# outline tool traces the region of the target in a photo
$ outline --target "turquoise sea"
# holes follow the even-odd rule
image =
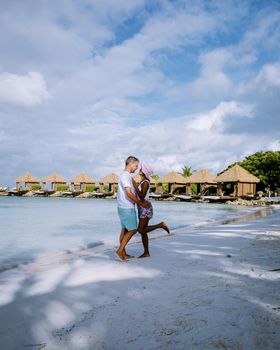
[[[115,200],[97,199],[57,198],[23,197],[0,197],[0,268],[34,260],[39,256],[82,247],[92,247],[109,244],[117,245],[120,228]],[[197,227],[210,224],[241,215],[249,210],[242,207],[216,204],[187,203],[183,202],[165,202],[153,201],[154,211],[154,217],[151,222],[156,223],[160,221],[165,221],[173,231],[181,227]]]

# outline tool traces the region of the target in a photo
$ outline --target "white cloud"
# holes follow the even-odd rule
[[[279,61],[274,63],[264,64],[259,71],[249,80],[241,83],[236,87],[236,91],[237,95],[242,96],[247,96],[251,95],[256,101],[256,103],[260,102],[260,99],[264,99],[267,97],[267,93],[271,95],[276,95],[276,100],[278,100],[280,84],[280,65]]]
[[[134,154],[154,164],[155,170],[160,173],[179,169],[185,163],[195,168],[208,167],[213,171],[220,171],[228,164],[255,150],[277,147],[279,138],[279,62],[271,63],[278,58],[280,16],[277,10],[259,11],[248,2],[229,1],[216,4],[203,1],[157,1],[152,3],[146,0],[94,1],[90,0],[58,2],[51,0],[46,4],[36,0],[23,5],[20,1],[2,2],[0,16],[0,72],[11,72],[0,74],[0,100],[4,107],[0,110],[1,140],[0,155],[0,172],[1,182],[9,184],[14,177],[28,170],[41,177],[56,169],[68,178],[84,170],[97,177],[120,169],[127,154]],[[22,132],[19,126],[26,115],[32,127]],[[10,105],[38,107],[14,109]],[[265,63],[263,68],[255,72],[261,61]],[[48,96],[53,97],[44,103]]]
[[[120,170],[127,155],[134,154],[143,161],[147,161],[153,164],[156,172],[163,173],[172,170],[180,170],[184,164],[190,165],[194,168],[207,167],[215,172],[221,170],[230,162],[238,160],[240,155],[247,154],[252,150],[266,149],[269,144],[268,140],[273,141],[265,135],[256,139],[246,131],[237,134],[226,132],[227,123],[233,118],[246,118],[251,115],[251,106],[232,101],[221,103],[213,109],[199,115],[188,115],[178,118],[157,122],[139,127],[129,127],[125,125],[125,121],[110,127],[100,122],[94,122],[86,127],[70,128],[71,136],[71,144],[75,143],[82,153],[91,150],[90,155],[95,164],[95,174],[104,173],[105,163],[107,172]],[[102,139],[103,156],[100,160],[99,152]],[[112,135],[108,139],[106,131]],[[95,138],[90,137],[94,134]]]
[[[210,111],[206,114],[204,114],[193,119],[189,124],[191,128],[197,131],[204,131],[216,129],[222,130],[221,129],[226,121],[226,118],[233,117],[252,117],[252,106],[239,103],[235,101],[229,102],[222,102],[214,109]]]
[[[60,114],[70,114],[77,105],[92,105],[102,100],[115,99],[127,99],[131,97],[141,97],[149,94],[165,92],[168,81],[159,68],[157,60],[153,60],[153,55],[160,50],[173,50],[184,44],[199,42],[202,36],[210,33],[218,28],[218,23],[211,16],[204,12],[194,13],[182,12],[171,9],[164,12],[150,16],[143,26],[138,32],[127,39],[115,45],[105,48],[92,58],[84,61],[68,75],[57,83],[51,91],[55,100],[59,100]]]
[[[262,86],[267,85],[265,86],[274,87],[280,87],[280,63],[275,63],[277,64],[268,64],[264,65],[256,78],[256,83],[260,84]]]
[[[135,1],[120,0],[116,1],[114,0],[98,1],[86,0],[85,3],[96,13],[99,18],[111,20],[114,19],[114,20],[126,17],[130,14],[144,6],[147,0],[133,0]]]
[[[270,48],[274,46],[275,48],[279,48],[279,44],[280,16],[280,11],[275,9],[271,10],[267,9],[262,11],[256,16],[255,20],[249,29],[245,33],[243,39],[238,46],[240,51],[249,52],[253,49],[254,50],[259,47],[263,47]]]
[[[189,100],[199,100],[203,101],[215,99],[222,99],[229,95],[234,86],[229,76],[226,71],[228,67],[233,64],[234,57],[230,49],[225,47],[207,51],[200,53],[198,57],[198,63],[201,65],[198,77],[184,84],[183,88],[177,89],[172,86],[170,90],[167,94],[171,96],[174,95],[180,95]]]
[[[36,72],[30,72],[26,75],[18,75],[5,72],[0,74],[0,103],[30,107],[41,104],[44,100],[48,98],[49,96],[44,78],[40,73]]]
[[[198,60],[201,64],[200,76],[191,82],[187,84],[185,93],[188,96],[199,99],[210,99],[214,97],[222,98],[230,94],[234,94],[236,88],[232,78],[228,72],[233,71],[237,71],[248,70],[249,65],[256,62],[261,53],[264,49],[275,49],[279,48],[280,28],[280,12],[264,10],[257,16],[244,33],[240,41],[234,45],[230,45],[201,53]],[[267,87],[269,80],[278,86],[279,82],[279,66],[269,65],[264,66],[255,82],[257,84],[262,80]]]

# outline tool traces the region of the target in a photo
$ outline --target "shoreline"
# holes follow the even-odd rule
[[[236,205],[254,207],[261,207],[273,205],[280,204],[280,197],[255,197],[257,198],[247,196],[239,198],[238,197],[222,196],[211,196],[193,195],[191,196],[167,194],[158,194],[150,193],[150,200],[155,201],[170,202],[174,201],[192,203],[202,203],[217,204]],[[69,193],[68,191],[60,191],[50,194],[36,194],[36,191],[30,191],[24,194],[11,194],[9,190],[8,192],[0,192],[0,197],[10,197],[33,198],[53,198],[76,199],[85,199],[92,200],[96,199],[101,200],[116,200],[116,194],[108,193],[89,192],[85,192],[78,194]]]
[[[102,253],[116,250],[118,246],[113,246],[103,241],[90,242],[85,246],[76,246],[76,247],[58,251],[50,254],[43,254],[35,259],[35,261],[23,261],[12,263],[6,266],[0,266],[0,274],[14,269],[27,267],[48,261],[60,261],[69,260],[76,255],[91,256]],[[149,241],[152,240],[165,238],[167,236],[171,236],[176,235],[177,230],[179,232],[183,230],[191,230],[195,231],[220,225],[228,225],[254,220],[274,214],[278,207],[280,211],[280,206],[273,205],[260,208],[251,207],[249,213],[247,212],[235,217],[224,220],[217,220],[212,222],[200,224],[194,226],[182,225],[172,230],[171,234],[167,235],[165,233],[161,234],[153,234],[149,237]],[[135,240],[137,241],[129,242],[129,246],[136,244],[141,244],[141,239]],[[246,209],[250,209],[247,206]]]
[[[93,255],[79,254],[63,261],[46,261],[41,264],[13,270],[0,274],[0,335],[0,347],[6,350],[19,349],[29,346],[35,349],[58,350],[103,350],[163,349],[167,350],[202,349],[277,349],[280,341],[278,329],[280,323],[279,310],[279,276],[280,220],[278,212],[252,221],[212,225],[187,231],[182,227],[172,236],[167,235],[162,239],[154,239],[151,244],[151,257],[146,259],[133,259],[123,263],[116,259],[113,250],[99,252]],[[128,252],[136,255],[140,253],[139,244],[130,244]]]

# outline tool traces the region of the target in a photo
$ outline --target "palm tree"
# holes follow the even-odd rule
[[[191,167],[189,167],[185,165],[186,166],[183,166],[181,175],[182,175],[187,178],[188,177],[191,175],[192,175],[193,171],[192,173]]]

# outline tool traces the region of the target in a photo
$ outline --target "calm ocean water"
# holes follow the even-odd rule
[[[58,198],[6,197],[0,197],[0,267],[32,260],[42,255],[49,254],[78,247],[93,246],[100,243],[117,245],[120,226],[117,213],[115,200]],[[224,205],[174,202],[153,202],[155,215],[151,223],[155,223],[165,220],[172,230],[184,226],[197,226],[237,216],[244,212],[244,208]]]

